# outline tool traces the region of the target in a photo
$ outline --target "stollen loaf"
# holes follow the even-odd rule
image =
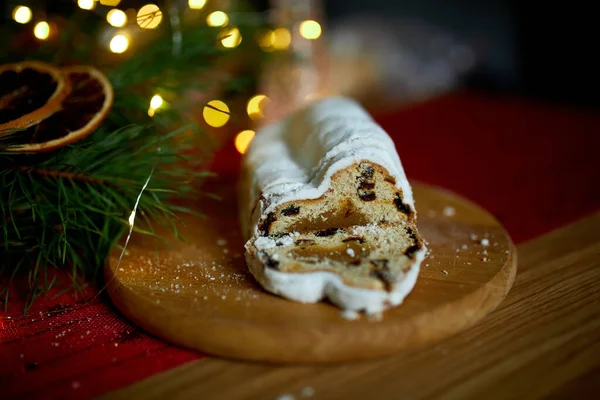
[[[415,285],[421,264],[427,253],[426,243],[417,230],[415,206],[411,189],[392,140],[361,106],[351,99],[340,97],[330,97],[318,101],[258,131],[242,162],[240,193],[240,212],[242,229],[246,240],[245,255],[249,269],[255,278],[267,291],[298,302],[311,303],[326,299],[343,309],[375,313],[400,304]]]

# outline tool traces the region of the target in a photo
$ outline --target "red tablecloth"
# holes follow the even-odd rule
[[[378,116],[378,120],[394,139],[409,177],[456,191],[488,209],[503,223],[516,242],[527,240],[600,209],[600,155],[600,115],[513,99],[499,99],[461,92],[400,111]],[[16,297],[11,300],[9,313],[1,314],[0,323],[0,398],[83,398],[101,394],[128,385],[151,375],[199,358],[201,355],[172,346],[150,336],[123,319],[104,296],[84,305],[81,295],[78,301],[70,293],[54,299],[48,298],[38,302],[27,316],[20,315],[22,304]],[[239,158],[230,144],[215,157],[215,168],[221,179],[235,180]]]

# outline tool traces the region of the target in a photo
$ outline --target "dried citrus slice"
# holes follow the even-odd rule
[[[106,117],[113,103],[113,88],[105,75],[93,67],[86,66],[67,67],[63,71],[70,82],[71,91],[61,105],[61,109],[36,125],[14,134],[0,142],[3,151],[22,152],[43,152],[57,149],[80,140],[92,133]]]
[[[12,134],[14,131],[26,128],[35,124],[46,118],[57,110],[62,102],[69,92],[69,82],[58,68],[39,61],[27,61],[14,64],[8,64],[0,66],[0,137]]]

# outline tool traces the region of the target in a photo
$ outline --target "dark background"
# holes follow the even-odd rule
[[[600,107],[600,63],[598,59],[600,51],[600,33],[599,16],[591,2],[571,1],[553,2],[549,1],[467,0],[367,0],[325,0],[326,16],[332,21],[349,14],[371,13],[421,19],[443,28],[480,48],[484,53],[483,63],[465,80],[470,87],[502,93],[510,93],[578,106]]]
[[[562,2],[517,0],[325,0],[323,4],[327,23],[332,24],[351,15],[377,15],[383,18],[416,19],[436,25],[468,43],[472,43],[483,56],[482,62],[464,81],[471,88],[497,93],[524,96],[579,107],[599,109],[600,67],[598,56],[600,48],[600,18],[592,2],[572,1]],[[263,9],[269,5],[269,0],[255,0],[254,4]]]

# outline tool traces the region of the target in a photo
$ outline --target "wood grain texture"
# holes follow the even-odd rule
[[[540,398],[573,399],[597,398],[600,385],[600,213],[519,246],[519,273],[512,289],[500,306],[479,324],[434,346],[375,361],[326,367],[284,366],[245,363],[216,359],[204,359],[147,379],[121,391],[105,395],[104,399],[156,399],[168,396],[173,399],[190,398],[219,399],[273,399],[286,392],[300,398],[301,388],[310,387],[314,389],[314,399],[365,398],[390,399],[536,399]]]
[[[147,330],[171,342],[223,357],[274,362],[315,363],[353,361],[390,355],[400,350],[417,348],[453,334],[474,324],[497,306],[507,293],[514,279],[516,268],[516,259],[510,239],[496,220],[478,206],[448,192],[421,185],[415,185],[415,195],[418,206],[420,233],[429,241],[432,254],[425,261],[416,286],[403,305],[385,312],[382,321],[368,318],[352,321],[343,318],[339,309],[327,303],[304,305],[269,294],[261,289],[249,274],[241,253],[243,248],[233,202],[232,188],[223,188],[226,201],[214,212],[214,204],[206,203],[204,207],[213,208],[209,217],[202,219],[188,219],[186,235],[190,243],[175,242],[156,251],[154,241],[147,236],[134,238],[115,274],[119,254],[116,250],[109,259],[106,270],[109,293],[116,306],[128,317]],[[454,211],[454,216],[444,215],[443,209]],[[486,247],[480,243],[483,237],[490,242]]]

